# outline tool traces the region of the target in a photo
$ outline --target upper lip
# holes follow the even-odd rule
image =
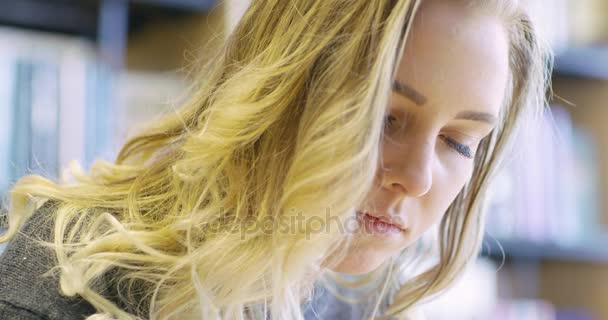
[[[386,223],[393,225],[397,227],[403,231],[405,231],[407,228],[400,220],[398,217],[387,215],[389,214],[382,214],[372,213],[365,211],[360,211],[361,213],[370,215],[371,216],[377,218]]]

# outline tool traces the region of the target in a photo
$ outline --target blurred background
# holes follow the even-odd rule
[[[525,0],[530,12],[540,24],[539,29],[557,54],[553,80],[555,97],[551,102],[552,113],[534,127],[534,134],[521,138],[517,152],[503,170],[491,189],[486,238],[477,263],[447,294],[425,307],[430,319],[607,320],[608,314],[608,138],[608,0]],[[178,106],[189,79],[187,67],[194,63],[209,60],[248,6],[247,0],[0,0],[0,194],[4,195],[14,181],[25,174],[38,173],[59,179],[71,160],[76,160],[86,170],[96,158],[113,159],[124,140],[138,125]]]

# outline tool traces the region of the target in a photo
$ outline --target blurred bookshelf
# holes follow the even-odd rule
[[[122,67],[129,34],[145,25],[164,19],[178,18],[189,14],[205,12],[211,9],[215,5],[215,0],[21,0],[17,1],[7,0],[0,0],[0,24],[5,25],[42,31],[55,32],[87,37],[93,39],[97,44],[102,59],[115,68]]]
[[[96,158],[112,160],[123,141],[141,124],[175,108],[187,88],[187,53],[192,50],[202,62],[219,46],[235,22],[230,20],[243,5],[242,1],[187,0],[26,0],[14,1],[0,0],[0,45],[4,49],[0,54],[0,195],[4,195],[12,183],[25,174],[36,173],[53,178],[61,178],[70,161],[76,161],[86,170]],[[235,1],[240,5],[231,5]]]
[[[522,307],[527,310],[526,316],[519,314],[508,319],[592,320],[608,319],[608,305],[604,300],[608,293],[604,284],[608,278],[608,128],[605,124],[608,119],[607,97],[608,87],[608,2],[601,0],[534,0],[526,3],[535,19],[541,22],[539,28],[555,52],[555,63],[552,81],[554,95],[551,100],[550,114],[531,126],[532,133],[519,138],[514,155],[494,182],[488,209],[487,230],[480,253],[481,261],[490,261],[495,268],[496,290],[492,292],[497,298],[518,310]]]
[[[585,47],[579,47],[569,48],[556,55],[555,66],[555,71],[558,76],[578,77],[591,79],[604,80],[608,80],[608,44],[604,45],[601,45]]]
[[[500,263],[511,261],[537,263],[541,261],[548,261],[574,263],[590,263],[604,265],[608,265],[608,246],[606,246],[608,239],[599,236],[595,241],[590,241],[586,243],[579,243],[566,246],[550,242],[539,242],[522,239],[501,239],[486,237],[481,252],[481,256],[488,258]]]

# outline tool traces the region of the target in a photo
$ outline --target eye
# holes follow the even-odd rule
[[[391,114],[389,114],[385,116],[384,124],[386,129],[396,128],[397,126],[398,119],[393,115]]]
[[[470,147],[462,144],[453,139],[449,137],[444,135],[440,135],[440,138],[453,150],[462,156],[469,159],[473,159],[474,156],[472,151]]]
[[[400,115],[396,115],[393,113],[388,113],[385,115],[384,122],[384,127],[387,132],[392,133],[396,133],[400,131],[405,128],[406,123],[408,122],[407,117],[404,117]]]

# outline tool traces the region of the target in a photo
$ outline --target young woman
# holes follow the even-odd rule
[[[98,161],[87,175],[77,175],[77,182],[59,184],[38,176],[24,177],[11,189],[8,230],[0,239],[1,243],[15,237],[0,264],[0,313],[31,320],[43,314],[52,319],[137,319],[326,319],[408,318],[419,304],[447,289],[476,257],[482,240],[484,192],[515,131],[544,109],[552,56],[536,35],[535,27],[517,0],[254,0],[220,54],[203,73],[191,99],[180,109],[158,121],[125,144],[114,163]],[[409,273],[405,267],[431,253],[418,243],[431,227],[437,226],[436,254],[433,264],[419,273]],[[26,243],[31,237],[49,241],[42,251],[44,242]]]

